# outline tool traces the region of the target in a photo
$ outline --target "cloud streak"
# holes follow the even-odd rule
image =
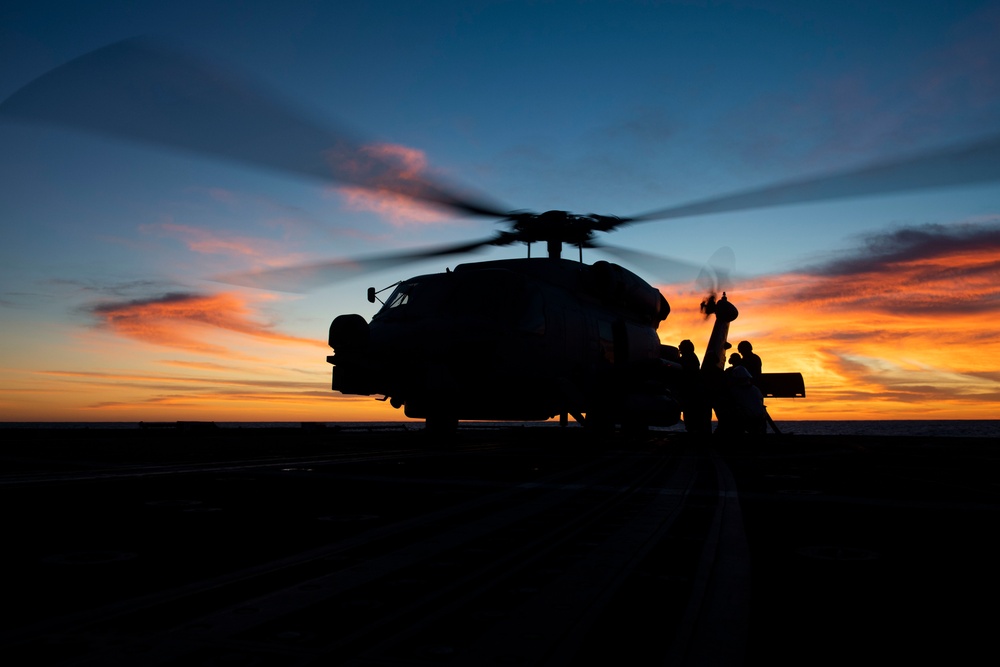
[[[1000,305],[1000,219],[985,222],[908,227],[864,238],[861,246],[842,257],[802,270],[804,280],[812,279],[807,289],[799,289],[795,296],[838,309],[879,309],[885,307],[887,298],[905,302],[906,312],[954,316],[958,315],[995,312]]]
[[[50,370],[32,373],[46,383],[33,390],[18,389],[19,395],[32,392],[41,400],[51,400],[54,393],[74,397],[77,406],[71,409],[75,418],[84,421],[91,420],[206,419],[222,421],[312,421],[337,420],[360,421],[375,419],[399,418],[401,414],[392,412],[385,414],[383,405],[366,397],[344,397],[329,391],[326,373],[318,373],[314,380],[287,380],[280,375],[285,369],[254,368],[249,374],[230,369],[204,376],[135,372]]]
[[[315,341],[285,334],[277,330],[274,325],[252,319],[252,309],[244,298],[234,293],[201,294],[195,293],[174,292],[159,296],[120,302],[106,302],[90,307],[90,314],[97,319],[102,327],[117,335],[147,343],[215,355],[232,356],[226,347],[211,342],[219,333],[234,333],[279,344],[315,344]]]
[[[164,223],[141,225],[139,228],[142,233],[180,240],[189,250],[200,255],[221,256],[251,261],[257,264],[267,266],[275,266],[291,262],[303,261],[304,257],[301,253],[288,253],[287,242],[216,231],[188,225],[166,222]]]

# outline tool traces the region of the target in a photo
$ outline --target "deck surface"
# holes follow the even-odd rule
[[[681,433],[589,442],[580,429],[510,427],[499,429],[463,428],[454,443],[435,442],[419,430],[259,429],[6,430],[0,449],[7,621],[0,635],[4,663],[59,665],[310,665],[834,664],[941,660],[960,665],[993,653],[998,581],[994,542],[1000,516],[1000,447],[994,439],[772,436],[749,442],[694,442]]]

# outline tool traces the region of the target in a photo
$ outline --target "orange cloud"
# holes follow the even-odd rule
[[[121,336],[149,343],[205,353],[230,355],[226,348],[205,342],[204,330],[229,331],[277,343],[312,344],[316,342],[278,332],[271,324],[251,320],[251,309],[243,298],[232,293],[205,294],[171,293],[162,296],[125,302],[103,303],[90,308],[90,312],[101,321],[102,326]]]
[[[1000,223],[978,225],[932,226],[902,230],[868,239],[865,247],[851,256],[795,274],[760,279],[748,289],[730,291],[729,298],[740,308],[740,317],[731,325],[730,340],[750,339],[765,362],[765,371],[800,371],[806,379],[806,400],[775,400],[772,411],[790,418],[835,419],[894,418],[993,418],[1000,410],[1000,338],[996,334],[996,323],[1000,321]],[[697,315],[678,314],[675,307],[664,333],[672,339],[678,325],[687,333],[700,327],[705,340],[711,323],[698,322]]]

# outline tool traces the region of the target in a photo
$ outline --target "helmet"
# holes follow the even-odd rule
[[[752,351],[752,345],[749,341],[743,340],[738,345],[738,351],[743,352]]]

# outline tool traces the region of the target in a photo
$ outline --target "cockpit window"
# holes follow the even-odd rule
[[[386,305],[389,309],[394,308],[407,304],[409,301],[409,292],[401,289],[397,289],[390,300]]]
[[[404,307],[409,305],[414,297],[414,293],[419,291],[419,283],[415,282],[400,283],[394,290],[374,318],[386,315],[401,313],[410,309]]]

